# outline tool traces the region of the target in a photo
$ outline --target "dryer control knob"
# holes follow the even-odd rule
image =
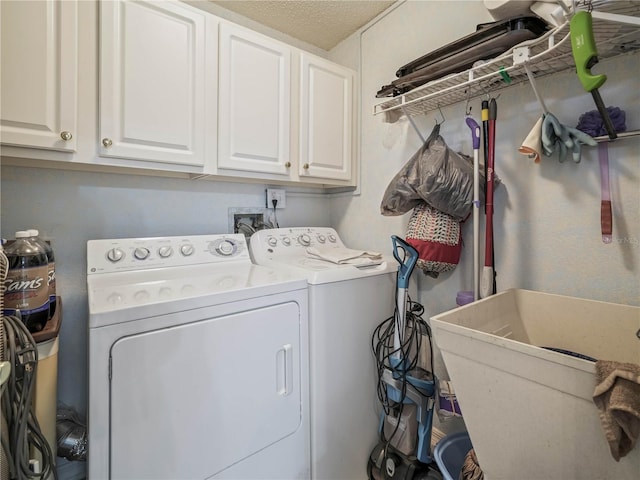
[[[159,257],[163,258],[167,258],[171,256],[173,254],[173,250],[171,246],[163,246],[158,249],[158,253]]]
[[[139,260],[144,260],[149,257],[150,252],[148,248],[143,247],[139,247],[134,250],[134,257]]]
[[[319,234],[317,236],[319,242],[321,243],[325,243],[326,239],[325,235]]]
[[[299,243],[304,246],[309,246],[311,242],[311,237],[307,234],[301,234],[298,238]]]
[[[235,245],[230,241],[226,240],[219,243],[216,248],[217,253],[224,256],[229,256],[233,254],[235,249]]]
[[[113,263],[116,263],[124,258],[124,253],[121,249],[117,248],[113,248],[108,251],[106,256],[109,261]]]
[[[194,253],[194,249],[193,245],[189,244],[185,244],[180,247],[180,251],[182,255],[186,257],[190,256]]]
[[[286,246],[290,246],[291,244],[291,239],[289,237],[285,237],[282,239],[282,243]]]
[[[276,246],[278,242],[276,238],[271,236],[267,240],[267,244],[272,247],[274,247]]]
[[[331,234],[328,237],[330,242],[334,243],[336,242],[336,238],[335,235]]]

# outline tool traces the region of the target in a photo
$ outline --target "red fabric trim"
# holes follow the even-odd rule
[[[414,247],[417,250],[419,258],[426,261],[434,261],[453,264],[458,264],[460,258],[462,246],[461,242],[454,246],[453,246],[431,241],[406,238],[407,243]]]

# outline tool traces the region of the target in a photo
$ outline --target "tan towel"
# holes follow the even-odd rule
[[[536,123],[518,150],[519,152],[528,156],[534,159],[534,163],[540,163],[540,155],[542,151],[541,139],[542,127],[542,116]]]
[[[377,252],[373,252],[343,248],[334,248],[320,249],[313,247],[308,247],[306,251],[309,257],[318,259],[338,264],[349,264],[358,266],[375,265],[382,263],[382,255]]]
[[[593,401],[600,411],[600,416],[606,439],[609,444],[612,456],[617,461],[629,453],[634,447],[640,433],[640,365],[600,360],[596,362],[596,385],[593,397]]]
[[[471,449],[466,456],[459,476],[459,480],[484,480],[484,475],[481,469],[474,449]]]

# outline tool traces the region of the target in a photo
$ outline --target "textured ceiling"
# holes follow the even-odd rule
[[[297,39],[316,46],[328,51],[368,22],[395,2],[395,0],[241,0],[210,0],[215,4],[244,16]]]

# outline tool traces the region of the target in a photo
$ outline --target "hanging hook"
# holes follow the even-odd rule
[[[588,13],[591,13],[593,10],[593,5],[592,0],[585,0],[585,5],[587,8]]]
[[[438,112],[439,110],[442,120],[441,122],[438,122],[437,118],[435,121],[436,125],[442,125],[445,121],[446,120],[440,106],[440,104],[437,104]]]
[[[464,92],[466,93],[465,112],[465,116],[470,116],[471,114],[472,108],[470,105],[470,97],[471,91],[472,90],[468,89]]]

